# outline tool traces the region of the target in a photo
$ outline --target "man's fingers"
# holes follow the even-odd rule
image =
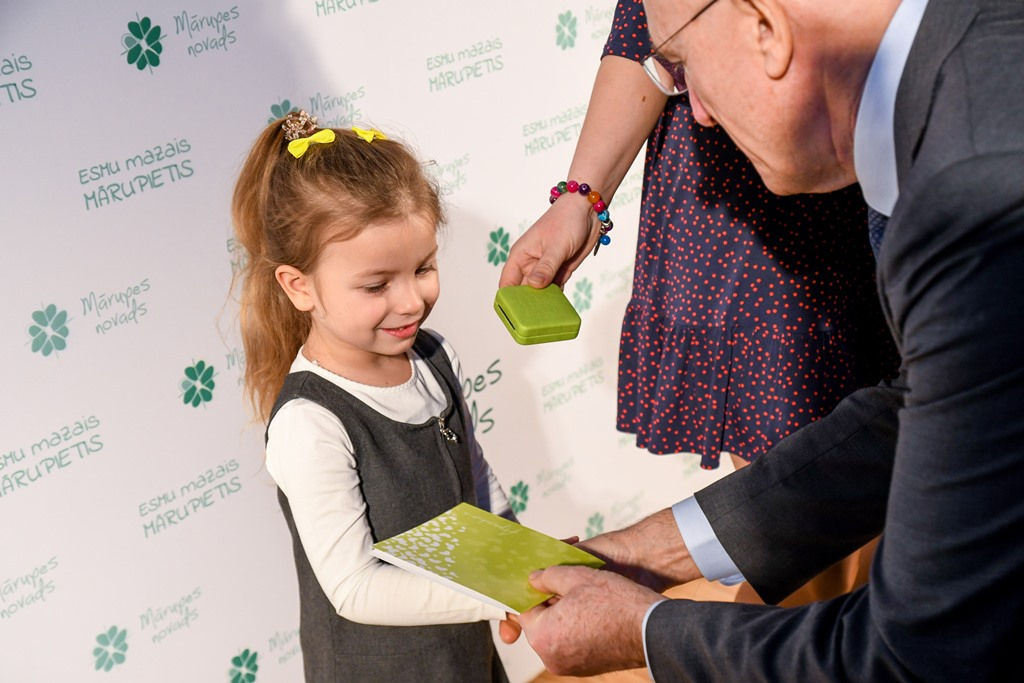
[[[520,614],[518,620],[521,630],[529,630],[534,622],[535,623],[548,608],[548,605],[542,603]]]
[[[578,566],[554,566],[546,569],[533,572],[529,577],[531,585],[536,589],[545,593],[551,593],[557,596],[564,596],[573,588],[582,583],[586,583],[597,570],[588,567]]]
[[[538,570],[531,572],[529,578],[530,584],[537,590],[542,592],[549,593],[553,592],[553,591],[548,590],[545,581],[545,574],[547,570]]]

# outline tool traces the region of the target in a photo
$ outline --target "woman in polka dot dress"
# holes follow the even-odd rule
[[[646,138],[647,146],[632,296],[624,317],[620,344],[617,429],[637,435],[637,446],[656,454],[697,453],[705,470],[718,467],[722,452],[732,454],[737,465],[750,462],[795,429],[829,413],[847,393],[895,374],[897,356],[877,303],[865,205],[857,186],[826,195],[775,196],[766,189],[751,164],[719,127],[707,128],[695,123],[686,95],[667,97],[645,76],[639,63],[653,53],[641,0],[623,0],[618,4],[585,123],[568,175],[611,198]],[[585,200],[572,194],[560,199],[514,246],[499,285],[555,281],[562,284],[593,247],[599,223]],[[533,260],[543,248],[549,262],[553,257],[550,234],[566,235],[566,225],[579,226],[578,240],[552,269]]]
[[[722,451],[750,462],[795,429],[830,412],[848,393],[895,374],[897,356],[877,302],[873,277],[874,261],[868,240],[866,208],[857,186],[826,195],[774,196],[764,186],[753,167],[720,127],[706,128],[695,122],[686,96],[668,99],[648,140],[633,291],[623,322],[620,352],[617,428],[637,435],[637,445],[657,454],[691,452],[700,454],[703,469],[717,468]],[[639,61],[652,54],[641,1],[620,1],[604,54]]]

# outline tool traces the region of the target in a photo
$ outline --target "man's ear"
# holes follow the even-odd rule
[[[757,44],[764,60],[765,72],[771,79],[778,80],[785,76],[791,65],[793,57],[792,29],[789,16],[779,0],[747,0],[749,11],[754,14],[757,22]]]
[[[275,269],[275,278],[296,309],[308,312],[314,308],[315,300],[311,278],[294,267],[287,265],[281,265]]]

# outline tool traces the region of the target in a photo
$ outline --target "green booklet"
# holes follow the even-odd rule
[[[557,565],[581,565],[597,568],[604,565],[604,561],[579,548],[466,503],[460,504],[408,531],[373,544],[371,553],[380,559],[416,574],[424,576],[511,613],[518,614],[545,601],[552,596],[536,590],[529,583],[528,576],[535,570]]]

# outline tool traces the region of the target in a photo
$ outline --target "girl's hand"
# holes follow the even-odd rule
[[[498,627],[499,636],[504,643],[511,644],[517,641],[521,634],[522,630],[518,620],[518,616],[511,613],[506,613],[506,619],[500,621]]]

